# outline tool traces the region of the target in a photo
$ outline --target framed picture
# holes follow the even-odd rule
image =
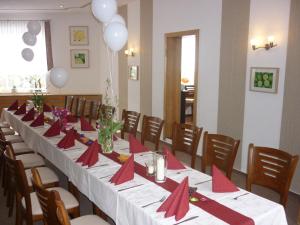
[[[88,68],[89,66],[89,50],[85,49],[72,49],[71,52],[71,67],[74,68]]]
[[[251,69],[250,82],[250,91],[264,92],[269,93],[277,93],[278,84],[279,68],[268,68],[252,67]]]
[[[70,45],[88,45],[89,43],[88,30],[88,26],[71,26],[69,27],[70,31]]]
[[[132,80],[138,80],[138,66],[134,65],[130,66],[129,67],[129,79]]]

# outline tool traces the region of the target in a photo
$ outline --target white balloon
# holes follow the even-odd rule
[[[115,14],[109,22],[109,23],[118,22],[124,25],[125,27],[126,24],[124,18],[118,14]],[[106,25],[108,25],[107,23]]]
[[[114,23],[110,23],[106,28],[104,34],[104,39],[106,43],[110,48],[112,50],[115,52],[116,52],[123,48],[127,41],[128,37],[128,32],[126,27],[122,24],[117,22],[112,22]]]
[[[50,72],[50,81],[55,87],[60,88],[64,87],[66,84],[68,80],[68,74],[65,70],[65,69],[58,67],[54,67],[56,68],[52,68]]]
[[[116,0],[93,0],[91,6],[93,14],[98,20],[104,23],[108,23],[117,12],[117,4]]]
[[[25,32],[22,37],[23,40],[25,44],[32,46],[33,46],[35,45],[37,40],[36,36],[28,32]]]
[[[39,34],[41,30],[41,26],[39,22],[37,21],[29,21],[27,25],[27,26],[29,33],[34,34],[32,35],[37,35]]]
[[[32,61],[34,57],[34,51],[33,53],[32,49],[28,48],[24,48],[26,49],[23,49],[21,53],[23,58],[24,58],[24,60],[28,61]]]

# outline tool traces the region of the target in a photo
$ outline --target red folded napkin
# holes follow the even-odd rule
[[[56,136],[60,134],[61,127],[60,120],[57,120],[56,122],[52,124],[52,125],[44,134],[44,136],[49,137],[51,137]]]
[[[38,116],[30,125],[32,127],[43,126],[44,124],[44,113],[43,112],[39,115]]]
[[[94,128],[89,124],[87,120],[82,117],[80,119],[81,127],[81,131],[95,131],[95,128]]]
[[[31,109],[23,116],[21,120],[24,121],[29,121],[34,120],[35,112],[33,107],[32,109]]]
[[[116,184],[114,185],[118,185],[131,180],[134,179],[134,155],[131,155],[127,160],[122,166],[114,175],[110,180],[110,182]]]
[[[10,111],[17,110],[18,108],[18,100],[17,100],[11,104],[8,108],[7,110]]]
[[[184,165],[177,159],[176,158],[170,151],[166,146],[163,146],[163,152],[165,156],[166,154],[167,164],[167,168],[173,170],[181,169],[185,169]]]
[[[86,151],[78,158],[76,162],[81,162],[83,166],[88,165],[88,167],[92,166],[96,163],[97,163],[99,158],[98,154],[100,149],[100,145],[99,145],[97,140],[95,140],[92,145],[90,145]]]
[[[189,192],[188,177],[186,177],[177,187],[173,192],[157,210],[157,212],[161,212],[165,211],[165,217],[170,217],[174,215],[175,215],[175,220],[177,221],[181,219],[185,216],[189,209]]]
[[[226,192],[234,192],[239,191],[235,184],[232,183],[221,171],[214,165],[212,165],[212,191],[215,192],[223,193]]]
[[[77,123],[78,122],[78,118],[72,115],[67,115],[66,118],[68,123]]]
[[[14,114],[17,115],[21,115],[26,113],[26,103],[23,103],[17,110]]]
[[[148,148],[141,144],[134,136],[130,134],[129,137],[129,145],[130,153],[139,153],[149,151]]]
[[[52,112],[52,108],[48,105],[44,103],[43,106],[43,112]]]
[[[75,131],[73,128],[67,132],[65,136],[61,139],[57,145],[60,149],[61,148],[67,149],[74,146],[75,144]]]

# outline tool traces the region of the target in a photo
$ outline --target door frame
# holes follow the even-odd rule
[[[200,30],[198,29],[193,29],[195,30],[191,30],[181,31],[177,32],[165,33],[164,38],[164,104],[163,108],[164,112],[164,120],[166,120],[166,86],[167,60],[167,39],[173,37],[180,37],[190,35],[194,35],[196,36],[195,41],[196,39],[195,48],[195,69],[194,84],[195,88],[194,97],[194,102],[195,106],[193,108],[193,125],[196,126],[197,122],[197,114],[198,100],[197,102],[198,96],[198,91],[199,61],[199,50],[200,34]],[[165,129],[165,125],[164,127],[163,134],[163,138],[166,139]],[[180,100],[180,96],[178,100],[179,102]]]

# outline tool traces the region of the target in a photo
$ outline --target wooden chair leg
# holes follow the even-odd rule
[[[95,215],[99,215],[98,216],[106,221],[107,221],[108,217],[104,212],[93,203],[92,202],[93,206],[93,212]]]
[[[23,221],[21,211],[21,207],[20,209],[21,205],[21,199],[17,193],[16,196],[16,218],[15,225],[21,225]]]
[[[11,192],[10,195],[10,200],[9,211],[8,215],[10,218],[13,214],[14,205],[15,191],[13,190],[9,191]]]

